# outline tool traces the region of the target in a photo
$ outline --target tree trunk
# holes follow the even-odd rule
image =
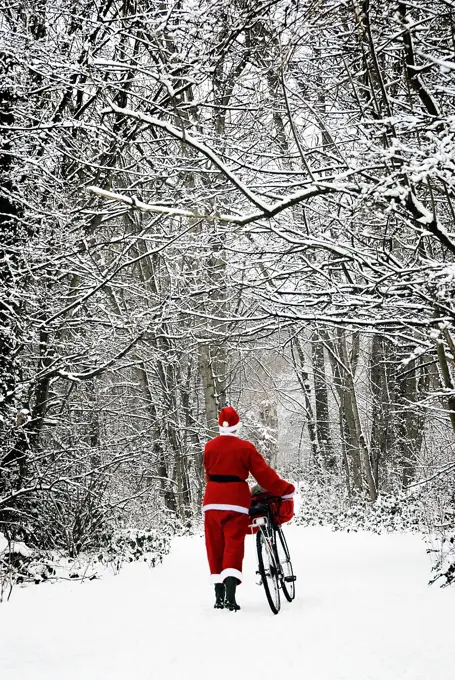
[[[161,428],[157,418],[156,407],[153,400],[147,373],[144,364],[139,364],[136,370],[140,384],[147,402],[149,412],[154,433],[153,442],[153,462],[157,467],[157,471],[160,478],[161,493],[164,499],[165,505],[170,511],[177,512],[178,508],[176,496],[172,486],[167,480],[169,480],[168,468],[166,463],[167,459],[166,453],[163,447],[163,440]]]
[[[375,334],[372,342],[370,362],[370,380],[372,401],[371,424],[371,452],[372,470],[376,488],[380,489],[380,470],[382,465],[384,471],[384,467],[388,454],[392,455],[394,444],[394,418],[392,400],[394,392],[394,386],[390,384],[387,366],[387,362],[389,358],[387,343],[382,336]]]
[[[313,334],[311,340],[311,345],[314,387],[317,437],[324,466],[329,470],[334,470],[336,467],[336,459],[333,447],[330,426],[327,381],[325,366],[324,348],[317,330]]]
[[[20,210],[10,197],[14,192],[10,134],[4,130],[15,123],[12,111],[13,92],[8,88],[9,76],[13,76],[14,65],[8,54],[0,51],[0,124],[3,128],[0,137],[0,443],[4,448],[0,452],[0,493],[4,487],[2,467],[16,465],[17,472],[12,486],[20,488],[26,475],[29,445],[26,421],[15,428],[15,419],[21,419],[21,410],[17,411],[17,384],[20,372],[20,366],[16,357],[16,351],[19,344],[21,312],[21,260],[25,234],[20,221]]]
[[[278,421],[276,405],[271,403],[270,400],[263,400],[260,405],[260,416],[261,428],[263,433],[262,440],[260,444],[260,449],[262,454],[270,466],[275,468],[277,464],[278,450],[277,442],[278,430]]]
[[[303,394],[306,413],[306,420],[309,436],[313,463],[316,473],[320,473],[321,463],[321,459],[317,435],[316,420],[313,408],[310,382],[308,373],[305,369],[305,356],[298,336],[296,336],[291,343],[291,348],[293,359],[294,368]]]
[[[452,392],[447,399],[447,403],[449,411],[449,416],[453,431],[455,432],[455,388],[445,351],[444,345],[442,341],[438,341],[437,346],[437,353],[441,377],[441,381],[444,387]]]
[[[338,346],[343,369],[342,373],[343,377],[344,404],[346,417],[349,428],[351,432],[351,437],[356,440],[359,450],[367,483],[370,499],[375,502],[377,495],[377,489],[375,484],[371,466],[370,453],[361,423],[352,369],[347,349],[346,334],[343,329],[337,328],[337,334]]]

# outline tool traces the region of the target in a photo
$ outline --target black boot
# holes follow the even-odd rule
[[[230,576],[225,578],[224,582],[225,588],[225,600],[224,607],[232,611],[236,611],[240,610],[240,606],[236,602],[235,596],[237,584],[241,582],[237,578]]]
[[[222,583],[216,583],[215,586],[215,593],[216,599],[215,603],[214,608],[219,609],[223,609],[225,605],[225,585]]]

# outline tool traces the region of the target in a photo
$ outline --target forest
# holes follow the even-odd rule
[[[244,431],[272,465],[301,486],[303,523],[351,513],[406,516],[438,539],[436,576],[447,585],[455,576],[455,1],[444,0],[3,0],[0,5],[0,531],[7,543],[21,542],[36,551],[60,551],[72,557],[107,546],[122,531],[188,532],[198,521],[205,482],[201,458],[206,440],[217,434],[218,411],[229,403],[241,413]],[[0,556],[0,574],[16,569],[7,552]]]

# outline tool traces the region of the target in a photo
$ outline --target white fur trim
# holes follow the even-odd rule
[[[249,514],[249,508],[237,505],[225,504],[209,504],[202,507],[203,512],[210,510],[218,510],[235,511],[244,514]]]
[[[223,579],[220,574],[211,574],[210,579],[212,584],[223,583]]]
[[[225,568],[221,573],[221,577],[223,580],[227,577],[231,576],[235,577],[241,581],[243,580],[243,573],[238,570],[234,568]]]
[[[230,434],[235,432],[240,428],[242,424],[240,420],[237,424],[230,426],[225,427],[223,422],[223,426],[219,426],[220,435],[221,434]]]

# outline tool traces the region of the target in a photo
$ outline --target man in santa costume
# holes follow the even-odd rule
[[[215,608],[226,608],[232,611],[240,610],[235,597],[236,587],[242,580],[242,565],[244,554],[244,542],[250,522],[249,515],[251,500],[250,491],[246,480],[251,473],[259,485],[274,495],[289,499],[294,495],[295,487],[282,479],[267,463],[251,442],[237,438],[237,434],[241,424],[239,416],[234,408],[228,406],[221,410],[218,421],[220,434],[205,445],[204,461],[207,483],[203,504],[205,536],[208,560],[216,597]]]

